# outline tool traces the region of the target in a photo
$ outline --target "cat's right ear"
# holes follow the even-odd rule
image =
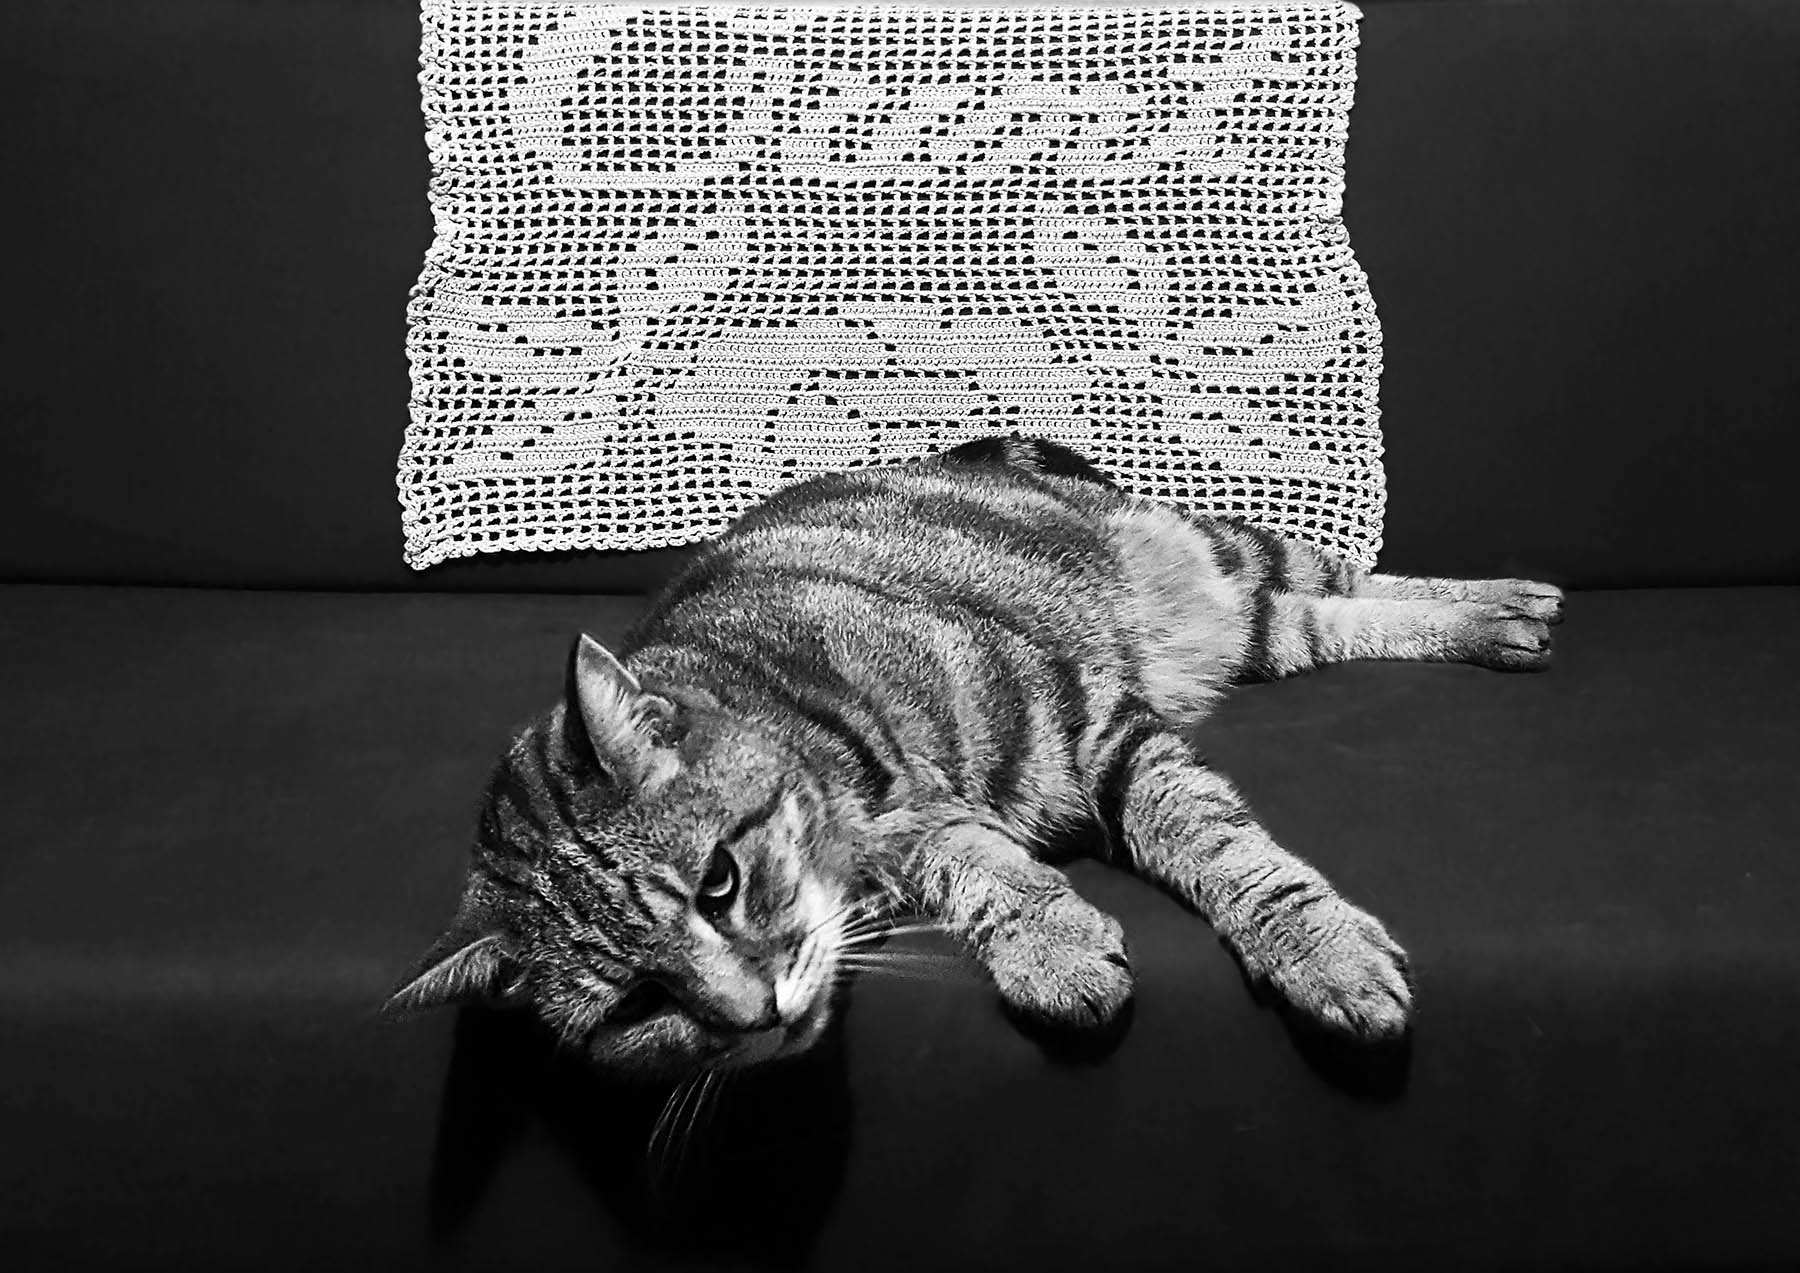
[[[511,937],[497,927],[477,888],[468,888],[451,923],[385,1003],[383,1013],[390,1016],[403,1016],[433,1008],[492,999],[514,963],[515,949]]]
[[[566,676],[565,719],[570,745],[590,756],[620,785],[642,790],[655,787],[673,775],[680,765],[674,745],[676,708],[669,700],[645,690],[638,678],[598,642],[583,633],[576,639],[570,653]]]

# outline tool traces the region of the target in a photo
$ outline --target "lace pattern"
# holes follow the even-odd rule
[[[407,561],[415,567],[492,550],[666,547],[712,536],[769,492],[817,471],[910,459],[991,432],[1042,435],[1081,450],[1134,491],[1248,519],[1374,564],[1384,501],[1378,409],[1380,326],[1339,215],[1359,13],[1347,3],[641,5],[424,0],[421,78],[436,232],[409,307],[410,417],[398,466]]]

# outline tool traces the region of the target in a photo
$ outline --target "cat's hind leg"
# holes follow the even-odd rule
[[[1344,900],[1318,870],[1275,844],[1228,781],[1202,764],[1178,735],[1147,720],[1137,731],[1126,734],[1104,771],[1124,863],[1145,879],[1165,889],[1205,918],[1237,957],[1250,978],[1273,989],[1308,1018],[1335,1031],[1369,1041],[1394,1039],[1406,1031],[1413,1010],[1405,953],[1378,920]]]
[[[1077,894],[1060,871],[1035,859],[1026,847],[1001,831],[974,820],[951,824],[926,835],[908,859],[906,872],[920,910],[938,923],[988,970],[1007,1006],[1028,1019],[1061,1027],[1091,1028],[1112,1023],[1132,997],[1133,981],[1120,924]]]
[[[1185,515],[1212,539],[1216,550],[1236,561],[1252,582],[1272,591],[1302,592],[1308,596],[1358,596],[1394,601],[1468,601],[1477,605],[1502,605],[1545,623],[1562,623],[1562,588],[1535,580],[1447,580],[1363,571],[1340,553],[1270,531],[1235,517],[1198,517]]]
[[[1536,581],[1512,578],[1473,580],[1405,576],[1365,572],[1337,552],[1284,536],[1236,518],[1206,518],[1189,515],[1189,520],[1212,538],[1215,548],[1259,587],[1314,596],[1345,596],[1374,599],[1460,602],[1507,607],[1526,617],[1552,624],[1561,622],[1564,597],[1560,588]]]
[[[1239,676],[1243,680],[1274,679],[1334,663],[1356,660],[1389,660],[1462,662],[1499,670],[1528,672],[1546,667],[1553,651],[1549,624],[1507,603],[1393,599],[1377,597],[1318,597],[1278,592],[1257,597],[1258,617],[1251,630]]]
[[[1268,562],[1260,579],[1240,679],[1271,679],[1326,664],[1358,659],[1388,659],[1465,662],[1502,670],[1538,670],[1548,663],[1553,645],[1549,628],[1563,619],[1563,593],[1552,585],[1521,579],[1463,580],[1364,573],[1338,554],[1230,520],[1213,529]]]
[[[1564,593],[1554,585],[1523,579],[1464,580],[1371,573],[1357,576],[1351,593],[1356,597],[1404,600],[1435,600],[1499,606],[1517,611],[1521,615],[1550,624],[1560,623],[1563,616]]]
[[[1197,720],[1217,693],[1231,682],[1273,679],[1332,663],[1368,659],[1466,662],[1502,670],[1533,670],[1546,666],[1551,653],[1550,624],[1560,612],[1560,593],[1551,587],[1512,581],[1413,580],[1358,572],[1339,556],[1232,519],[1205,519],[1143,500],[1114,509],[1106,523],[1125,575],[1128,619],[1138,638],[1140,690],[1151,707],[1168,722]]]

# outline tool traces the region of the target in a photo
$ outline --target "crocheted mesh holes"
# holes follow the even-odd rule
[[[408,561],[417,567],[486,550],[667,547],[712,535],[770,491],[816,471],[909,459],[997,430],[1047,436],[1086,452],[1133,491],[1247,518],[1373,564],[1384,501],[1376,402],[1380,328],[1339,216],[1358,13],[1348,4],[638,6],[425,0],[422,76],[436,234],[408,312],[413,398],[399,474]]]

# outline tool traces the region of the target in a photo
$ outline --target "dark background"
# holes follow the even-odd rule
[[[1788,0],[1435,0],[1366,5],[1345,214],[1386,330],[1382,397],[1390,495],[1384,568],[1417,573],[1526,574],[1575,585],[1800,581],[1800,536],[1792,517],[1800,291],[1800,6]],[[403,306],[431,234],[417,84],[417,13],[410,0],[9,0],[0,10],[0,76],[12,224],[3,322],[10,373],[0,380],[0,579],[362,588],[640,591],[666,575],[674,553],[491,557],[413,572],[403,565],[394,466],[408,409]]]

